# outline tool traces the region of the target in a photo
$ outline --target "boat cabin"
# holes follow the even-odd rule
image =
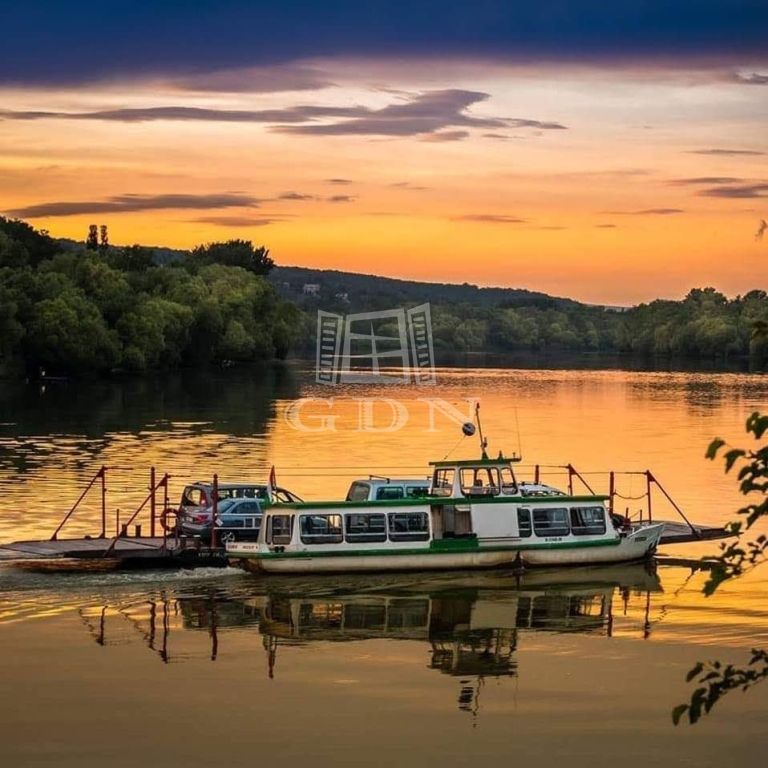
[[[489,459],[430,462],[434,468],[430,490],[430,495],[438,497],[463,498],[483,498],[503,496],[520,496],[520,490],[512,468],[512,461],[520,461],[516,458],[505,458],[501,455],[496,459]]]
[[[266,510],[264,531],[260,539],[268,548],[326,549],[329,545],[356,548],[379,547],[384,543],[388,548],[411,547],[417,542],[438,544],[443,540],[499,542],[534,540],[560,541],[565,538],[616,536],[608,519],[603,496],[569,497],[557,490],[532,497],[525,494],[522,483],[518,483],[512,468],[513,459],[500,456],[495,459],[462,460],[432,462],[433,472],[428,495],[414,498],[375,499],[269,505]]]

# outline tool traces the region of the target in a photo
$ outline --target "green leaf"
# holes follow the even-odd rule
[[[706,459],[715,459],[718,452],[720,448],[726,444],[726,442],[719,438],[715,438],[710,444],[707,450],[706,455]]]
[[[676,727],[679,723],[681,718],[689,708],[688,704],[683,704],[674,708],[672,712],[672,717],[673,723]]]
[[[686,678],[686,682],[690,682],[690,681],[701,673],[705,665],[701,662],[697,662],[697,664],[687,673]]]
[[[745,455],[746,451],[739,449],[732,449],[725,454],[726,468],[726,472],[730,471],[737,459]]]

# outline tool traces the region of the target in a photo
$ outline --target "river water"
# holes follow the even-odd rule
[[[759,569],[703,598],[704,571],[661,559],[655,570],[636,566],[531,572],[519,579],[504,573],[305,579],[260,579],[233,569],[144,573],[44,572],[8,563],[0,568],[0,740],[6,765],[252,765],[262,761],[279,765],[463,765],[485,759],[581,765],[749,765],[767,744],[764,722],[768,687],[732,692],[695,726],[672,726],[670,712],[694,690],[684,676],[697,660],[748,661],[751,647],[768,647],[767,575]],[[322,387],[300,370],[284,368],[258,374],[229,370],[217,375],[89,384],[0,385],[0,543],[49,536],[101,465],[107,466],[107,529],[113,532],[119,507],[123,521],[146,497],[150,466],[168,475],[172,503],[185,483],[218,474],[221,480],[265,480],[273,464],[279,483],[307,499],[338,499],[355,476],[427,476],[429,460],[477,456],[478,436],[468,437],[442,412],[451,406],[469,416],[471,399],[479,401],[489,452],[521,455],[518,475],[566,486],[568,462],[595,491],[607,491],[608,471],[616,472],[617,503],[632,513],[647,509],[646,469],[691,521],[723,525],[744,502],[733,478],[704,456],[709,441],[717,435],[740,447],[750,444],[743,425],[750,412],[768,405],[768,378],[759,375],[611,371],[439,369],[435,388],[410,385]],[[100,493],[93,489],[60,535],[98,534],[101,523]],[[718,550],[715,542],[664,548],[661,554],[686,559]],[[680,519],[656,486],[651,496],[654,519]]]

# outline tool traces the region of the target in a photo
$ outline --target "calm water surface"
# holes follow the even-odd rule
[[[517,760],[543,765],[751,765],[768,743],[765,721],[768,688],[732,693],[695,727],[672,727],[669,712],[692,692],[684,674],[699,659],[746,663],[751,647],[768,647],[767,576],[759,570],[705,600],[700,593],[705,574],[687,567],[660,564],[653,573],[639,566],[531,572],[518,579],[502,573],[307,579],[259,579],[236,570],[151,573],[45,573],[6,564],[0,568],[0,742],[6,765],[301,765],[465,765],[478,760]],[[185,482],[218,474],[222,480],[264,479],[273,463],[280,483],[309,499],[340,497],[352,478],[370,473],[425,476],[429,460],[477,455],[477,443],[440,415],[430,432],[429,407],[418,397],[439,397],[467,412],[466,398],[479,398],[490,450],[522,454],[521,476],[532,477],[535,463],[550,482],[568,482],[559,467],[571,461],[596,491],[607,488],[607,471],[652,471],[686,514],[697,522],[722,524],[743,501],[719,466],[702,458],[714,435],[743,446],[745,418],[768,403],[768,379],[748,374],[439,370],[437,388],[396,387],[328,390],[288,370],[257,377],[241,375],[88,385],[0,388],[0,542],[48,536],[100,465],[108,465],[108,524],[114,525],[115,509],[134,510],[146,495],[150,465],[170,474],[174,502]],[[402,400],[409,420],[398,433],[357,432],[360,396]],[[283,418],[286,405],[299,397],[333,398],[333,403],[308,403],[303,418],[335,416],[336,432],[296,432]],[[97,493],[69,523],[64,535],[98,534],[101,507]],[[640,475],[618,475],[621,502],[633,512],[646,504]],[[717,547],[711,544],[667,549],[668,554],[691,558]],[[653,516],[675,520],[675,510],[654,491]],[[390,414],[382,401],[374,409],[376,426],[389,424]]]

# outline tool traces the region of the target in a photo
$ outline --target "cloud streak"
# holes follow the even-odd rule
[[[282,222],[287,218],[283,216],[262,216],[258,217],[238,216],[211,216],[209,217],[202,217],[190,220],[193,223],[202,223],[225,227],[259,227]]]
[[[687,153],[696,154],[718,156],[761,156],[765,154],[764,152],[755,150],[745,149],[712,148],[711,148],[706,149],[690,150]]]
[[[665,215],[672,215],[681,214],[685,212],[683,209],[675,208],[665,208],[653,208],[630,211],[604,211],[603,214],[608,215],[648,216]]]
[[[526,220],[514,216],[493,214],[470,214],[450,218],[451,221],[458,222],[468,222],[498,224],[519,224],[526,223]]]
[[[709,197],[737,199],[762,198],[768,197],[768,183],[757,183],[733,186],[718,186],[698,191],[696,194],[700,196]]]
[[[456,140],[467,137],[467,128],[536,128],[542,130],[565,130],[566,126],[556,122],[519,118],[476,117],[466,113],[468,108],[489,98],[487,93],[457,89],[445,89],[422,93],[409,98],[403,103],[394,103],[377,110],[359,108],[356,115],[341,116],[346,118],[333,123],[294,125],[277,125],[269,129],[275,132],[289,134],[330,136],[369,135],[394,137],[427,136],[445,138],[444,130],[450,129],[446,140]]]
[[[744,179],[737,177],[720,177],[712,176],[710,177],[698,177],[675,179],[669,182],[673,185],[682,186],[690,185],[692,186],[699,185],[707,185],[730,184],[743,182]]]
[[[81,112],[0,110],[0,120],[13,121],[61,120],[84,121],[90,120],[135,123],[158,121],[245,123],[270,124],[270,131],[286,134],[333,136],[352,135],[371,135],[393,137],[419,136],[428,141],[456,141],[469,137],[468,128],[529,128],[541,130],[566,130],[562,123],[524,118],[475,117],[466,112],[470,107],[489,98],[487,93],[455,89],[446,89],[426,92],[411,96],[404,102],[393,103],[379,109],[357,106],[300,105],[281,109],[249,110],[234,110],[179,106],[127,108]]]
[[[153,210],[207,210],[240,207],[258,208],[260,200],[249,195],[232,193],[207,194],[180,194],[148,195],[142,194],[124,194],[97,201],[62,201],[36,204],[8,211],[9,215],[23,218],[42,218],[104,213],[126,213]]]

